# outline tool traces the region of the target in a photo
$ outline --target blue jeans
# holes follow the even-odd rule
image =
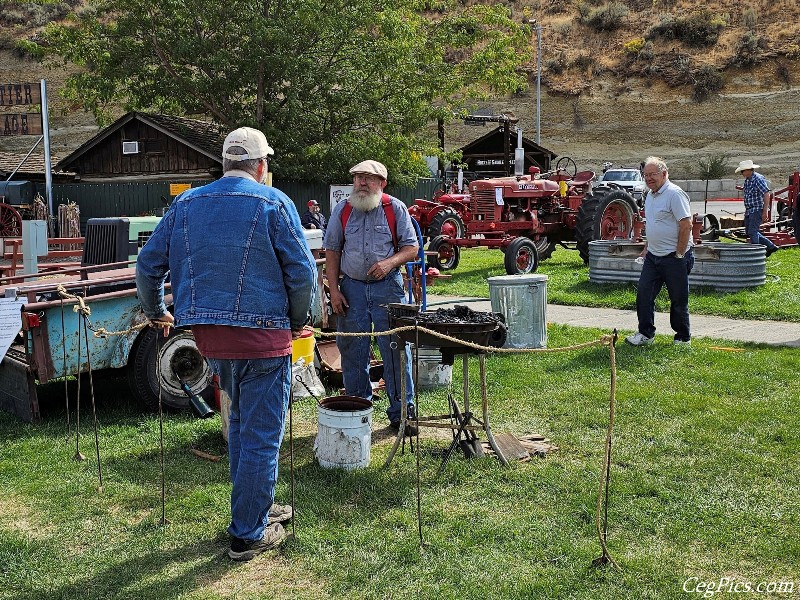
[[[675,333],[674,340],[689,341],[691,337],[688,306],[689,292],[689,284],[688,277],[694,265],[694,255],[691,248],[683,258],[677,259],[674,252],[662,257],[647,253],[638,284],[636,301],[639,332],[649,338],[655,336],[655,299],[664,285],[666,285],[670,301],[670,324]]]
[[[212,371],[219,376],[221,387],[231,399],[228,439],[230,470],[232,483],[231,504],[231,523],[227,530],[230,535],[249,541],[260,540],[268,523],[269,510],[274,500],[274,490],[278,475],[278,455],[283,436],[290,391],[291,356],[260,359],[208,359]]]
[[[339,315],[337,324],[339,332],[369,332],[373,330],[377,332],[390,330],[387,304],[403,302],[405,296],[400,272],[396,272],[383,280],[367,283],[344,276],[340,283],[340,288],[349,305],[344,315]],[[406,403],[413,405],[414,396],[411,372],[411,358],[409,346],[396,336],[378,336],[377,341],[384,367],[383,376],[389,400],[387,415],[390,421],[399,421],[401,409],[401,388],[400,353],[405,352]],[[337,336],[337,346],[340,352],[344,385],[347,394],[368,399],[372,399],[372,388],[369,375],[371,339],[367,337],[347,337]]]
[[[762,209],[754,209],[756,210],[746,212],[744,217],[745,223],[746,234],[749,239],[751,244],[758,244],[766,246],[767,248],[774,249],[776,248],[775,244],[773,243],[762,234],[759,229],[762,222]]]

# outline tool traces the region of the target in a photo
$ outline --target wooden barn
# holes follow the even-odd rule
[[[221,154],[224,137],[218,124],[181,117],[132,112],[125,115],[86,142],[78,149],[57,163],[55,169],[75,173],[75,180],[86,181],[154,181],[174,178],[178,173],[182,180],[200,179],[204,180],[215,179],[222,174]]]
[[[464,162],[467,166],[465,170],[470,172],[481,178],[488,178],[512,175],[514,170],[515,149],[518,143],[518,137],[515,119],[502,122],[493,130],[465,145],[461,149]],[[530,166],[537,166],[542,172],[550,169],[552,161],[556,158],[557,154],[537,144],[531,140],[523,136],[522,141],[525,159],[523,172],[527,173]]]

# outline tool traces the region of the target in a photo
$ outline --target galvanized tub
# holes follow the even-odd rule
[[[695,259],[693,270],[689,277],[690,288],[709,287],[718,291],[733,292],[762,285],[766,282],[766,248],[761,245],[735,243],[707,242],[693,248]],[[638,282],[642,267],[634,260],[641,252],[644,246],[644,242],[625,242],[610,240],[597,240],[589,243],[589,280],[596,283]]]
[[[521,274],[490,277],[488,281],[492,311],[500,313],[504,316],[507,328],[507,337],[504,347],[517,348],[544,348],[547,344],[546,314],[547,302],[547,276],[540,274]]]

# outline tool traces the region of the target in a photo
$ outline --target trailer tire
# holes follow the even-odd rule
[[[620,189],[605,192],[591,193],[586,195],[578,211],[575,233],[576,244],[581,257],[586,264],[589,260],[589,242],[596,240],[627,239],[632,238],[634,221],[639,209],[635,201],[631,195]]]
[[[460,261],[460,247],[452,244],[449,237],[445,236],[438,236],[429,243],[428,251],[438,253],[434,256],[428,256],[428,265],[437,269],[445,271],[455,269],[458,265]]]
[[[147,328],[137,338],[132,346],[127,367],[128,382],[131,390],[138,401],[149,411],[158,411],[160,394],[163,406],[168,409],[183,410],[189,408],[189,399],[181,389],[179,381],[171,369],[177,367],[194,394],[199,394],[210,404],[213,400],[213,391],[210,368],[198,350],[192,334],[188,331],[172,329],[168,337],[164,339],[160,329]]]
[[[426,233],[427,237],[432,240],[441,235],[448,236],[452,238],[463,238],[465,229],[464,223],[460,215],[452,208],[448,208],[443,209],[432,218]]]
[[[517,237],[511,241],[505,251],[504,264],[507,274],[511,275],[535,273],[538,268],[539,258],[537,248],[533,241],[526,237]]]

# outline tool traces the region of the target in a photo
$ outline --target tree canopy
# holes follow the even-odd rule
[[[344,177],[349,166],[366,157],[385,161],[395,182],[426,172],[422,156],[437,152],[433,123],[437,118],[449,120],[473,98],[485,94],[504,94],[524,89],[527,81],[519,66],[530,58],[530,29],[512,19],[508,7],[415,0],[158,0],[93,0],[68,23],[49,26],[43,37],[48,52],[84,68],[69,80],[64,93],[106,123],[114,109],[149,111],[188,116],[205,115],[226,130],[245,125],[262,129],[277,152],[272,166],[278,177],[329,180]]]

